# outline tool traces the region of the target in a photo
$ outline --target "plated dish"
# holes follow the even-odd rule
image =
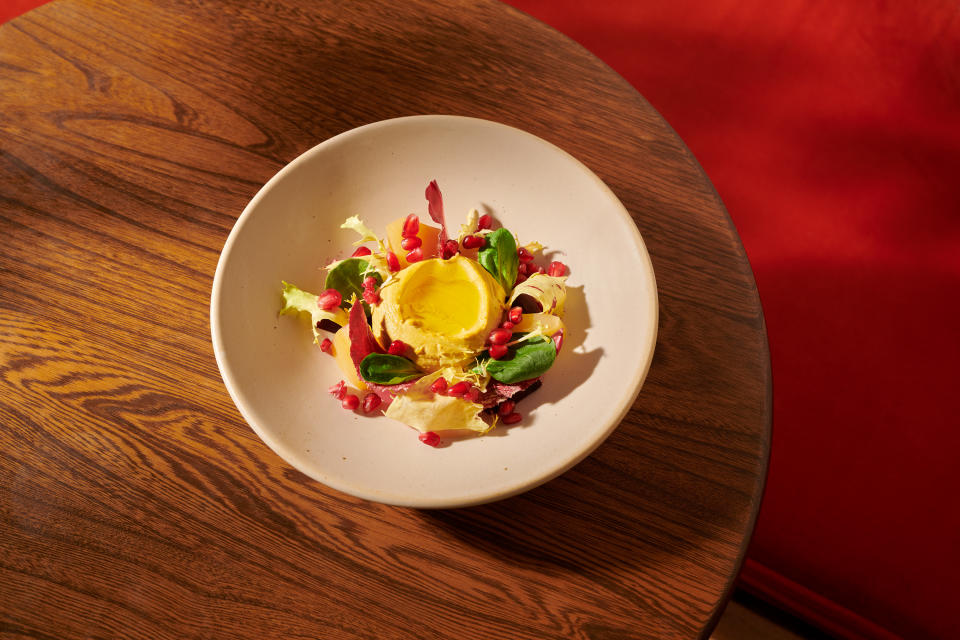
[[[653,270],[637,227],[613,193],[585,166],[554,145],[521,130],[484,120],[454,116],[415,116],[370,124],[326,140],[288,164],[259,191],[238,219],[220,255],[211,298],[211,327],[214,349],[224,382],[240,412],[259,436],[288,463],[322,483],[358,497],[405,506],[433,508],[468,506],[511,496],[555,477],[590,453],[615,429],[639,392],[653,355],[657,326],[657,297]],[[353,250],[341,227],[347,217],[360,216],[370,229],[384,229],[399,218],[424,209],[424,186],[434,179],[442,188],[446,211],[476,212],[507,226],[514,237],[539,241],[546,248],[538,263],[547,268],[553,261],[568,265],[562,353],[548,370],[543,388],[523,400],[522,421],[477,437],[459,439],[448,446],[428,447],[390,419],[369,420],[361,411],[344,411],[329,395],[330,382],[345,378],[335,358],[305,344],[304,324],[277,313],[284,305],[281,280],[318,295],[326,290],[328,261],[348,259]]]

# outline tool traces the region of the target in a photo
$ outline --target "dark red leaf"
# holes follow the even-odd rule
[[[370,327],[367,322],[362,303],[358,301],[353,304],[349,313],[348,332],[350,340],[350,356],[359,373],[360,362],[371,353],[384,353],[374,338]]]
[[[436,180],[432,180],[428,185],[425,192],[425,196],[428,202],[428,212],[432,220],[441,226],[441,230],[438,237],[438,243],[437,254],[442,256],[444,251],[444,246],[448,238],[443,207],[442,195],[437,184]]]
[[[488,409],[497,405],[504,400],[511,399],[518,400],[535,391],[541,386],[541,378],[536,378],[531,380],[522,381],[515,384],[508,384],[492,381],[488,385],[487,391],[481,395],[479,403]]]

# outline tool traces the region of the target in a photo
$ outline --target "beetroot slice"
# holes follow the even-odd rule
[[[443,207],[442,195],[437,184],[436,180],[432,180],[428,185],[425,192],[425,196],[428,202],[428,212],[432,220],[440,225],[441,229],[438,238],[437,254],[442,257],[444,246],[448,238]]]

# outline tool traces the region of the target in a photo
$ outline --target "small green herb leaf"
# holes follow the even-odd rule
[[[539,377],[545,373],[552,365],[556,356],[556,349],[553,342],[541,337],[510,347],[508,354],[504,358],[485,360],[484,365],[486,373],[499,382],[510,384]],[[474,368],[475,373],[481,365]]]
[[[379,273],[371,269],[368,262],[360,258],[349,258],[340,262],[328,273],[325,283],[325,288],[333,288],[340,292],[342,299],[341,308],[347,309],[352,296],[356,295],[358,299],[362,299],[363,287],[363,280],[369,276],[373,276],[379,286],[382,282],[382,278]]]
[[[504,228],[500,228],[486,236],[486,245],[479,251],[478,261],[501,285],[505,292],[510,292],[517,278],[519,261],[516,243],[513,234]]]
[[[363,358],[360,364],[359,371],[363,379],[374,384],[391,385],[409,381],[424,376],[416,367],[413,362],[406,358],[397,355],[372,353]]]

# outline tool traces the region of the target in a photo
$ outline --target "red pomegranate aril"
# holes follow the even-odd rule
[[[344,380],[340,380],[340,381],[328,388],[328,392],[332,395],[339,400],[342,400],[346,394],[346,386]]]
[[[459,245],[456,240],[448,239],[444,244],[442,254],[443,259],[447,259],[451,258],[459,252]]]
[[[562,330],[554,334],[552,338],[553,342],[554,342],[556,351],[559,353],[562,347],[563,343],[564,336],[564,332]]]
[[[527,276],[518,272],[518,274],[514,284],[514,286],[516,286],[522,283],[526,280],[527,280]]]
[[[432,447],[437,447],[441,441],[439,435],[435,432],[431,431],[429,432],[421,433],[418,437],[422,443]]]
[[[501,403],[498,409],[498,414],[501,416],[505,416],[513,413],[515,406],[515,402],[511,400],[506,400]]]
[[[509,350],[506,345],[494,344],[489,347],[488,351],[492,358],[499,360],[506,356]]]
[[[462,246],[467,249],[471,249],[480,248],[484,246],[486,242],[485,238],[477,235],[468,235],[463,238],[462,242]]]
[[[478,230],[490,229],[492,226],[493,220],[491,215],[487,214],[479,217],[478,222]]]
[[[470,387],[469,383],[465,381],[461,381],[449,387],[446,392],[447,396],[457,397],[461,397],[469,391]]]
[[[365,289],[363,293],[363,298],[366,303],[370,305],[378,305],[381,300],[380,296],[378,292],[372,289]]]
[[[530,262],[534,260],[534,256],[530,251],[523,247],[519,247],[517,251],[520,262],[525,264]]]
[[[319,346],[321,350],[326,353],[331,353],[332,349],[332,341],[328,338],[324,338],[321,342]]]
[[[516,306],[510,309],[508,315],[509,321],[515,324],[515,325],[520,323],[522,319],[523,311],[522,307]]]
[[[402,249],[406,251],[411,251],[421,246],[423,241],[417,236],[410,236],[402,239],[401,244]]]
[[[521,262],[518,266],[518,273],[526,276],[530,276],[530,269],[531,265],[528,263],[523,263]]]
[[[522,420],[522,414],[515,412],[507,414],[501,417],[502,423],[509,425],[516,424]]]
[[[393,340],[388,348],[387,353],[393,355],[400,355],[404,353],[407,347],[406,343],[405,343],[400,340]]]
[[[406,260],[410,263],[415,263],[421,261],[423,258],[423,252],[421,247],[417,247],[406,254]]]
[[[363,281],[363,287],[366,289],[374,289],[377,285],[377,280],[372,276],[367,276]]]
[[[388,250],[387,255],[387,265],[390,272],[395,272],[400,270],[401,266],[398,258],[394,252]]]
[[[440,377],[433,382],[430,387],[431,391],[437,394],[441,394],[445,392],[447,388],[448,384],[446,378]]]
[[[497,328],[490,332],[487,340],[492,344],[505,344],[510,341],[512,334],[510,330],[502,328]]]
[[[338,290],[333,288],[331,288],[323,291],[318,297],[318,305],[321,309],[328,310],[332,309],[340,305],[342,301],[342,296]]]
[[[471,403],[479,403],[481,393],[479,389],[475,387],[471,387],[467,393],[467,397]]]
[[[550,263],[547,273],[548,275],[556,277],[560,277],[565,276],[567,272],[567,268],[565,264],[559,261],[555,261]]]
[[[360,257],[364,256],[371,255],[372,251],[369,247],[363,246],[359,246],[353,253],[350,257]]]
[[[360,400],[358,396],[353,394],[346,394],[343,398],[341,402],[342,408],[349,410],[353,410],[357,409],[360,403]]]
[[[363,413],[370,413],[379,407],[383,400],[376,393],[370,392],[365,395],[362,402]]]
[[[512,330],[515,326],[513,322],[512,322],[508,320],[503,322],[499,327],[508,330]]]
[[[411,214],[407,216],[401,232],[402,238],[410,238],[418,235],[420,227],[419,218],[417,214]]]

